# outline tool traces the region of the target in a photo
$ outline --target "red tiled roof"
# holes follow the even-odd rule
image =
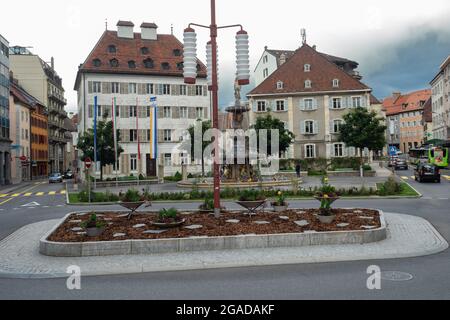
[[[395,97],[394,96],[386,98],[383,102],[383,110],[385,110],[388,117],[389,116],[399,114],[406,112],[421,110],[423,109],[424,105],[431,97],[431,89],[426,89],[413,92]]]
[[[34,109],[36,105],[39,105],[44,106],[44,105],[31,95],[24,89],[13,80],[10,85],[10,93],[14,98],[17,102],[18,101],[24,105],[31,109]]]
[[[183,77],[183,69],[178,69],[177,64],[183,63],[183,45],[175,36],[171,35],[159,34],[156,40],[147,40],[141,39],[141,33],[134,33],[134,39],[122,38],[118,37],[116,31],[105,31],[97,44],[84,63],[80,66],[75,87],[77,86],[79,79],[79,74],[84,72],[89,73],[143,74],[148,75],[173,76]],[[198,73],[199,78],[206,78],[207,74],[206,66],[199,60],[200,71]],[[143,61],[150,58],[153,62],[153,68],[146,68]],[[109,62],[115,58],[119,63],[119,67],[112,67]],[[108,53],[108,47],[112,45],[116,47],[116,53]],[[136,68],[129,68],[129,61],[135,61]],[[97,58],[101,64],[98,68],[93,64]],[[162,67],[162,63],[168,63],[170,67],[168,70]],[[148,48],[148,54],[142,54],[141,48]],[[174,50],[180,50],[181,56],[174,56]]]
[[[326,57],[309,46],[305,44],[295,52],[293,56],[270,76],[257,87],[251,91],[248,95],[272,94],[293,93],[323,92],[330,91],[346,91],[353,90],[370,91],[371,89],[361,82],[352,77],[332,62]],[[312,83],[312,89],[305,88],[305,81],[309,79]],[[311,64],[311,72],[304,72],[304,64]],[[339,88],[333,88],[333,79],[339,79]],[[277,88],[277,81],[282,81],[284,88],[279,90]]]
[[[372,94],[370,94],[370,103],[371,105],[376,104],[383,104]]]

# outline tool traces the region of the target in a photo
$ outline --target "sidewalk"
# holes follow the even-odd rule
[[[79,266],[83,276],[92,276],[175,271],[195,270],[225,268],[333,262],[389,259],[417,257],[435,254],[448,249],[448,244],[429,222],[419,217],[389,213],[385,213],[388,226],[388,236],[387,240],[375,243],[360,245],[311,246],[293,248],[260,249],[213,251],[167,254],[118,256],[76,258],[56,258],[39,255],[39,239],[60,221],[53,220],[32,224],[24,227],[9,237],[0,242],[0,277],[30,279],[63,278],[69,276],[66,272],[69,266]]]
[[[12,193],[18,190],[25,189],[29,187],[33,186],[37,183],[40,183],[48,181],[46,180],[34,180],[32,181],[28,181],[17,184],[12,185],[0,186],[0,193],[2,193],[7,194]]]

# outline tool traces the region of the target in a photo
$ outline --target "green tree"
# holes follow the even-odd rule
[[[212,129],[212,125],[211,121],[197,121],[195,125],[191,126],[188,130],[190,137],[190,146],[184,145],[184,149],[189,150],[190,150],[191,156],[191,160],[193,161],[197,160],[201,160],[202,166],[202,176],[205,177],[205,159],[203,156],[205,149],[212,143],[203,141],[203,138],[208,130]],[[202,155],[201,159],[196,159],[195,156],[195,131],[198,126],[202,126]]]
[[[100,171],[101,173],[100,180],[103,181],[103,168],[108,165],[115,165],[114,137],[113,130],[113,121],[107,121],[107,115],[105,115],[102,120],[97,123],[97,161],[99,161],[101,166]],[[94,129],[89,129],[79,137],[79,141],[76,147],[83,152],[81,159],[83,162],[88,157],[94,160]],[[124,150],[118,145],[117,153],[119,157]],[[120,142],[120,131],[117,129],[117,138]]]
[[[370,151],[381,151],[386,144],[386,131],[387,127],[382,124],[382,120],[374,111],[370,112],[365,108],[357,108],[343,117],[344,123],[340,128],[340,140],[349,147],[354,147],[363,150],[366,148]],[[364,162],[363,154],[361,151],[361,166],[363,166]]]
[[[268,155],[272,155],[272,151],[271,148],[272,144],[271,139],[271,130],[279,130],[279,153],[286,153],[295,140],[295,135],[291,132],[285,128],[285,124],[279,119],[275,118],[271,115],[267,115],[266,117],[260,117],[256,119],[256,124],[251,127],[256,130],[258,139],[258,153],[263,153],[260,151],[267,151],[265,150],[260,150],[260,146],[259,137],[260,130],[267,130],[268,132],[267,141]]]

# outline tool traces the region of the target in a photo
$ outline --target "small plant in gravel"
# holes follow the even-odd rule
[[[205,198],[204,203],[200,205],[199,209],[203,211],[213,211],[214,209],[214,200],[210,198]]]
[[[329,178],[325,177],[322,180],[322,186],[318,191],[315,196],[317,200],[321,202],[320,211],[320,215],[323,216],[328,217],[333,215],[332,208],[331,210],[331,206],[339,197],[339,195],[334,187],[328,184],[328,179]]]
[[[279,191],[277,194],[277,200],[272,203],[273,207],[274,206],[282,207],[287,206],[286,198],[283,192]]]
[[[163,209],[159,211],[158,219],[158,223],[170,223],[177,222],[181,221],[178,210],[173,208],[169,209]]]
[[[106,225],[104,222],[99,220],[97,215],[94,213],[92,213],[87,221],[84,222],[80,224],[80,227],[84,229],[91,229],[95,228],[100,229],[104,228]]]

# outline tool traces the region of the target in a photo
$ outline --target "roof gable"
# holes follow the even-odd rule
[[[383,100],[383,108],[388,116],[390,116],[407,112],[422,110],[424,108],[425,104],[431,97],[431,89],[427,89],[423,90],[420,90],[396,97],[389,97]]]

